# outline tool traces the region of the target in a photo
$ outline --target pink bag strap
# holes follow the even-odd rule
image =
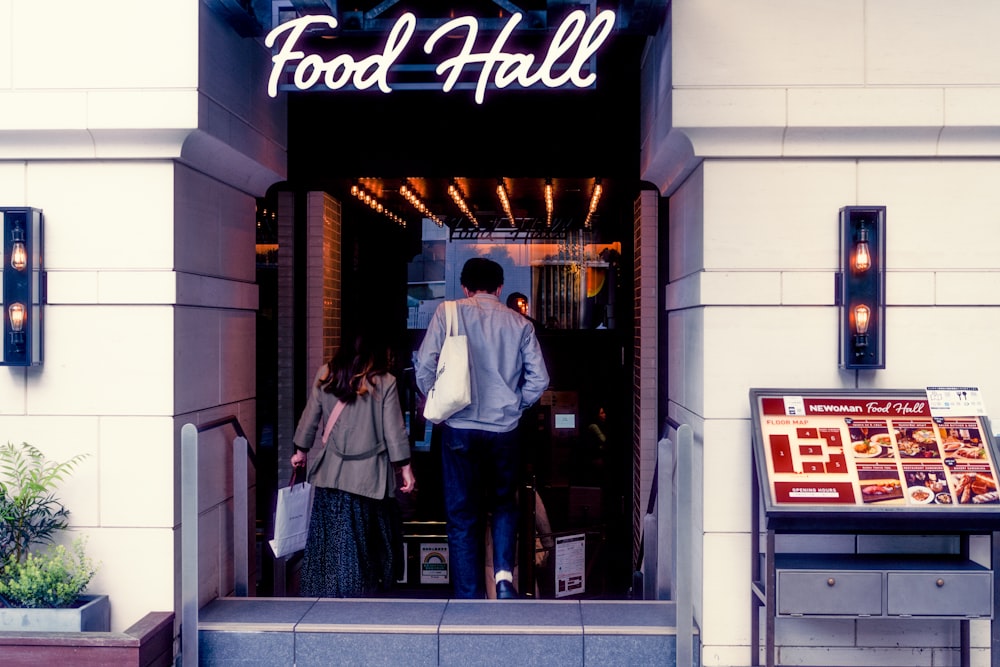
[[[345,406],[343,401],[338,400],[338,401],[331,414],[326,424],[323,434],[322,441],[325,445],[332,429],[340,414]]]

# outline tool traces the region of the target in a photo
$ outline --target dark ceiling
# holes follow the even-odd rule
[[[523,27],[538,31],[553,31],[566,14],[579,8],[592,14],[595,9],[614,9],[617,15],[616,24],[618,30],[650,35],[659,30],[670,0],[622,0],[618,2],[599,3],[594,0],[465,0],[461,2],[437,0],[285,0],[281,3],[273,3],[269,0],[205,0],[218,11],[242,23],[241,29],[259,36],[270,30],[274,13],[271,7],[279,5],[278,24],[293,17],[311,14],[329,14],[337,18],[343,31],[384,33],[388,25],[405,12],[413,12],[420,21],[417,29],[429,29],[456,16],[476,16],[482,21],[497,19],[502,22],[515,12],[524,15]]]
[[[457,238],[485,233],[526,238],[546,238],[590,226],[597,234],[622,235],[622,225],[631,225],[632,202],[638,191],[639,101],[639,64],[646,37],[642,32],[617,28],[596,56],[597,83],[589,88],[489,89],[482,104],[475,104],[472,90],[395,89],[389,94],[374,90],[317,90],[289,93],[289,177],[281,187],[328,191],[343,202],[351,201],[351,187],[363,187],[385,207],[414,225],[423,215],[400,195],[401,187],[408,186]],[[375,17],[396,17],[411,2],[350,2],[350,6]],[[588,3],[514,2],[523,11],[565,12]],[[473,15],[499,11],[510,2],[467,2]],[[501,209],[496,189],[501,178],[509,194],[515,226]],[[453,202],[448,186],[458,186],[478,226]],[[446,11],[445,3],[420,2],[420,17]],[[603,191],[597,210],[588,218],[590,199],[597,181]],[[546,181],[553,185],[553,214],[549,222],[544,198]],[[666,3],[619,3],[619,13],[639,6]],[[328,40],[334,49],[346,49],[347,40]]]

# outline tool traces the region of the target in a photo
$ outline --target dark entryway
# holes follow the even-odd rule
[[[472,91],[404,90],[390,92],[294,92],[289,99],[289,179],[271,191],[327,192],[343,205],[343,319],[366,317],[399,334],[402,377],[409,353],[419,345],[423,330],[407,327],[406,311],[408,263],[424,253],[421,218],[403,199],[401,185],[414,189],[429,211],[439,211],[452,243],[488,238],[511,244],[532,243],[534,237],[558,245],[584,228],[595,244],[619,244],[608,274],[615,296],[608,308],[610,326],[545,329],[538,332],[552,379],[550,396],[525,416],[525,486],[541,494],[553,533],[580,531],[588,533],[588,597],[627,597],[632,571],[631,355],[633,334],[632,265],[633,203],[639,191],[639,59],[645,35],[620,30],[597,57],[597,85],[588,89],[491,90],[481,106],[472,101]],[[428,451],[413,454],[422,493],[414,506],[407,508],[409,520],[430,525],[443,519],[435,437]],[[271,368],[267,353],[278,320],[264,317],[259,332],[259,414],[263,431],[275,389],[265,386]],[[410,213],[405,229],[351,193],[360,186],[379,196],[380,202]],[[474,230],[449,196],[448,186],[459,184],[471,209],[484,225]],[[262,313],[272,313],[272,275],[265,266],[260,273]],[[544,226],[546,181],[556,185],[556,224]],[[414,395],[408,396],[412,440],[423,438],[423,425]],[[501,211],[494,188],[499,181],[507,188],[514,207],[513,221]],[[258,462],[260,498],[278,481],[266,462]],[[571,432],[552,428],[555,412],[573,411],[576,423]],[[602,408],[608,416],[605,442],[600,442],[589,428]],[[596,182],[603,192],[598,212],[588,218],[588,204]],[[304,388],[313,369],[300,368],[296,385]],[[265,452],[276,458],[283,450],[274,442]],[[551,598],[551,583],[541,584],[538,594]],[[541,571],[532,576],[547,583],[552,573]]]

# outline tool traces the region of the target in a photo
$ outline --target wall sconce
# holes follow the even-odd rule
[[[841,269],[838,275],[838,304],[840,308],[840,366],[847,369],[885,369],[885,228],[886,206],[869,207],[845,207],[840,210],[840,247]]]
[[[3,304],[3,339],[0,365],[15,366],[33,366],[42,364],[43,337],[42,332],[42,307],[45,301],[45,277],[42,263],[43,231],[41,210],[32,208],[0,207],[0,214],[2,218],[3,250],[2,290]]]

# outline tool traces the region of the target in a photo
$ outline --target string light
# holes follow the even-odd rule
[[[407,223],[402,217],[391,211],[380,202],[377,198],[362,187],[355,184],[351,188],[350,193],[363,203],[367,205],[375,211],[385,216],[392,221],[405,228]]]
[[[510,203],[506,186],[502,177],[498,182],[496,189],[499,200],[504,211],[512,227],[516,226]]]
[[[546,226],[551,227],[554,206],[553,197],[553,186],[551,180],[547,178],[544,189],[544,195],[546,210]]]
[[[443,223],[440,218],[430,211],[416,193],[404,182],[401,186],[399,192],[413,207],[426,217],[434,221],[438,227],[442,227]]]
[[[462,212],[472,223],[474,227],[479,227],[478,221],[469,208],[460,189],[454,184],[450,184],[448,190],[449,194],[455,203]]]
[[[595,179],[594,188],[590,200],[588,212],[584,222],[584,227],[589,229],[591,226],[591,220],[598,206],[603,190],[600,178]]]

